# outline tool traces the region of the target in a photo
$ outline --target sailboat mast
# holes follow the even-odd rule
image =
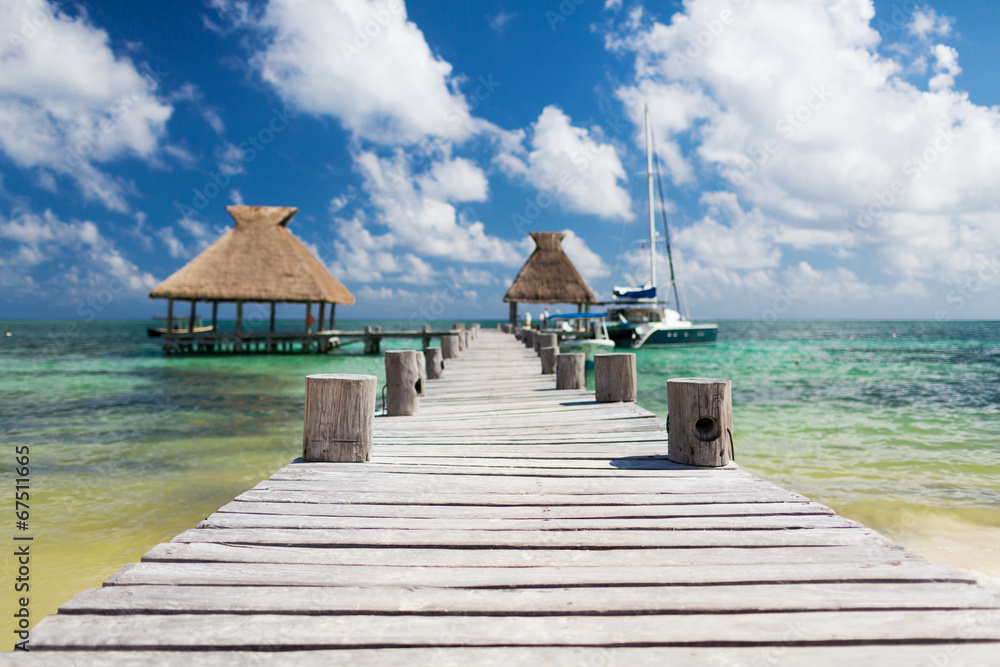
[[[657,274],[655,244],[655,224],[654,191],[652,153],[650,124],[648,108],[648,103],[644,107],[644,122],[646,159],[647,163],[646,170],[647,181],[650,254],[650,284],[654,289],[657,285]]]

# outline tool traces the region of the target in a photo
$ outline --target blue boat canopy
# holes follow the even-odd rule
[[[616,287],[613,288],[613,295],[615,298],[634,299],[656,299],[656,287]]]
[[[572,320],[576,319],[599,318],[603,318],[607,317],[607,312],[585,312],[583,313],[574,313],[554,314],[546,317],[547,320],[560,319]]]

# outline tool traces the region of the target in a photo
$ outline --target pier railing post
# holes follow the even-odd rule
[[[668,412],[668,458],[679,463],[698,466],[719,467],[727,465],[733,459],[731,381],[724,379],[696,378],[668,379],[667,386]]]
[[[303,440],[303,458],[307,461],[342,462],[364,462],[370,459],[372,446],[377,380],[376,376],[339,374],[317,374],[306,377]]]
[[[595,388],[595,397],[597,402],[637,402],[637,384],[636,355],[631,353],[594,354]]]
[[[429,347],[424,350],[426,367],[426,375],[428,379],[440,379],[443,372],[443,364],[442,349],[439,347]]]
[[[424,351],[416,351],[416,362],[418,370],[419,379],[418,388],[418,396],[422,396],[426,393],[427,379],[427,370],[426,357]]]
[[[458,335],[456,334],[441,335],[441,344],[442,358],[446,360],[449,359],[457,358],[459,350]]]
[[[561,353],[556,356],[557,361],[556,374],[556,389],[585,389],[585,354],[581,353]]]
[[[541,354],[540,349],[547,347],[553,347],[558,346],[558,335],[556,334],[538,333],[540,334],[535,334],[533,345],[537,355]]]
[[[413,415],[419,411],[419,395],[422,390],[420,371],[418,364],[417,352],[413,350],[394,350],[385,352],[386,395],[385,400],[386,415],[392,416]]]
[[[522,336],[521,340],[527,348],[532,349],[534,344],[534,338],[535,332],[531,329],[527,329],[522,330]]]
[[[559,353],[559,347],[552,346],[554,347],[544,347],[540,349],[541,369],[541,373],[545,375],[556,374],[557,356]]]

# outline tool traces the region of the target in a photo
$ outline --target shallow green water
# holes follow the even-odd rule
[[[145,338],[145,322],[6,321],[0,321],[0,428],[9,494],[13,492],[12,466],[15,446],[31,446],[32,617],[34,623],[84,587],[97,586],[110,573],[198,521],[300,454],[303,376],[318,372],[368,373],[383,378],[383,358],[362,356],[360,346],[332,355],[163,356],[156,341]],[[715,347],[638,350],[640,404],[666,417],[666,379],[687,376],[724,377],[733,379],[734,434],[739,465],[825,504],[937,559],[1000,578],[1000,322],[823,322],[776,323],[722,322]],[[2,556],[5,581],[15,568],[11,556]],[[14,607],[13,592],[3,595],[3,614]],[[7,541],[16,533],[12,513],[6,525]],[[351,329],[367,322],[342,322]]]

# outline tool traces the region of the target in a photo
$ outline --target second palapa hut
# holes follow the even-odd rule
[[[152,290],[149,297],[167,299],[167,315],[162,334],[166,351],[249,351],[327,351],[331,344],[336,304],[353,305],[355,298],[287,228],[288,222],[299,210],[293,207],[229,206],[228,210],[236,225],[187,264]],[[304,325],[301,331],[275,331],[275,309],[277,303],[299,303],[304,305]],[[218,303],[236,303],[235,331],[221,332],[218,328]],[[212,303],[212,327],[197,327],[197,302]],[[270,305],[269,321],[265,322],[263,316],[243,317],[246,303]],[[179,327],[174,310],[175,300],[190,301],[190,315]],[[313,316],[313,305],[318,307],[317,317]],[[329,308],[328,327],[326,311],[327,304]]]
[[[562,239],[567,235],[563,232],[529,232],[537,247],[521,269],[503,300],[509,303],[509,323],[517,324],[517,303],[546,304],[576,304],[579,312],[583,311],[585,305],[597,304],[597,299],[561,246]]]

